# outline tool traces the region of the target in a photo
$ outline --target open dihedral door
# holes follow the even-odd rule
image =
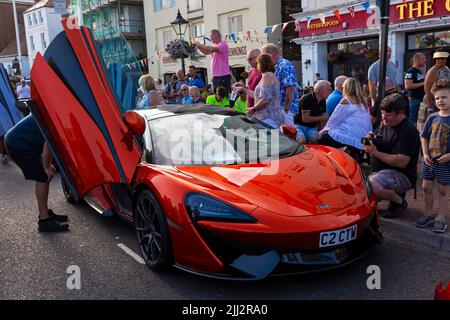
[[[131,147],[121,142],[128,130],[122,119],[120,109],[104,71],[104,66],[89,29],[84,27],[72,29],[68,27],[67,20],[63,20],[64,31],[53,40],[43,58],[39,53],[36,57],[31,73],[31,93],[34,104],[30,107],[34,116],[54,154],[62,172],[66,178],[76,198],[81,198],[90,190],[100,185],[114,183],[130,184],[141,155],[140,147],[135,142]]]

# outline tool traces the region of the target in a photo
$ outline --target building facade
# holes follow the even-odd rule
[[[147,55],[147,50],[145,34],[145,29],[143,9],[143,0],[82,0],[82,4],[84,25],[91,28],[95,38],[102,43],[103,56],[107,62],[124,61],[132,60],[131,58],[122,56],[124,52],[132,52],[137,59],[144,59]],[[72,9],[76,8],[76,0],[71,0]],[[132,51],[128,50],[122,46],[126,45],[131,47]]]
[[[350,1],[344,4],[336,0],[302,0],[303,12],[292,16],[300,21],[299,37],[294,41],[302,46],[302,57],[303,67],[308,64],[309,68],[303,68],[303,77],[306,84],[313,84],[315,73],[320,73],[322,77],[331,81],[341,74],[358,78],[363,83],[367,82],[367,75],[369,66],[378,59],[380,26],[377,22],[377,12],[374,1]],[[424,52],[428,58],[428,68],[433,65],[432,56],[435,51],[445,51],[450,52],[450,0],[392,0],[390,8],[390,20],[389,45],[392,49],[392,60],[397,67],[396,80],[399,84],[403,84],[404,74],[411,64],[413,55],[418,52]],[[367,10],[367,2],[371,5]]]
[[[287,8],[292,10],[291,14],[297,12],[299,7],[291,5],[296,1],[268,0],[232,0],[224,1],[202,0],[150,0],[144,2],[144,8],[146,25],[147,45],[149,56],[149,70],[150,74],[167,82],[171,75],[181,68],[181,60],[172,60],[165,50],[166,45],[171,41],[176,39],[176,35],[170,23],[176,19],[178,9],[184,18],[190,21],[184,39],[192,41],[197,40],[211,46],[209,36],[212,29],[219,29],[229,46],[230,54],[229,62],[236,79],[244,77],[249,68],[246,58],[247,53],[254,48],[260,48],[269,42],[277,44],[280,48],[287,47],[283,42],[281,26],[273,30],[271,26],[281,24],[283,12],[291,21],[292,19],[286,10],[282,10],[284,2],[291,4]],[[206,56],[197,61],[186,60],[186,67],[192,64],[200,69],[201,75],[207,82],[211,82],[210,56]],[[267,31],[263,32],[266,26],[270,26]],[[294,29],[290,33],[295,36]],[[283,32],[288,33],[289,29]],[[296,56],[300,56],[299,51]]]
[[[42,0],[24,12],[24,16],[26,36],[27,43],[29,64],[31,68],[38,52],[43,55],[51,41],[62,31],[61,18],[60,14],[55,13],[52,0]]]
[[[12,75],[13,73],[18,74],[18,69],[19,61],[16,38],[13,7],[11,0],[0,0],[0,63],[4,64],[9,74]],[[20,41],[22,56],[22,70],[20,70],[21,75],[29,76],[29,72],[28,59],[26,55],[27,51],[27,47],[25,33],[25,25],[23,17],[23,12],[35,4],[35,0],[17,0],[16,4],[19,32]]]

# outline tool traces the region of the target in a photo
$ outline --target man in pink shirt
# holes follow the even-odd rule
[[[211,40],[214,44],[214,46],[208,46],[196,41],[196,45],[200,52],[206,55],[211,54],[212,57],[211,64],[214,92],[218,86],[222,86],[226,88],[228,92],[231,87],[231,74],[229,64],[229,50],[228,46],[226,42],[222,40],[221,34],[219,30],[213,29],[210,36]]]
[[[262,74],[257,70],[257,64],[256,59],[261,53],[262,52],[258,49],[254,49],[249,52],[247,56],[247,60],[251,67],[251,70],[249,74],[248,81],[248,87],[251,91],[255,91],[256,88],[262,78]],[[253,107],[254,105],[254,98],[253,98],[249,96],[247,98],[247,107]]]

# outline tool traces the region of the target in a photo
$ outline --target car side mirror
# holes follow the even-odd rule
[[[288,125],[282,125],[281,128],[282,133],[286,135],[289,138],[293,140],[296,140],[297,133],[297,129],[295,127]]]
[[[133,135],[138,136],[138,137],[144,134],[146,127],[145,123],[145,119],[135,111],[128,111],[123,115],[123,119],[128,129],[121,141],[126,146],[128,150],[132,150],[133,146]]]

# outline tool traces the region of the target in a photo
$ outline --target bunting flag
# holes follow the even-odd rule
[[[350,13],[351,17],[354,18],[355,16],[355,11],[354,6],[349,7],[347,8]]]
[[[275,25],[273,27],[272,25],[272,29],[271,32],[274,33],[275,32],[279,25]]]
[[[307,28],[309,29],[310,28],[310,24],[312,19],[312,17],[306,17],[307,23]]]
[[[319,18],[324,25],[326,21],[326,17],[325,13],[321,13],[320,15],[319,13]]]
[[[259,38],[258,40],[259,36],[257,30],[254,30],[254,33],[256,38],[256,42],[260,41],[259,40]]]
[[[249,31],[251,30],[247,31],[247,39],[250,40],[251,40],[251,31]]]
[[[300,32],[301,28],[301,22],[298,18],[295,22],[295,30],[296,32]]]
[[[263,31],[266,35],[269,31],[269,28],[270,27],[266,26]]]
[[[342,22],[340,13],[338,9],[333,12],[336,17],[339,21],[340,22]]]
[[[362,5],[365,9],[368,15],[369,13],[369,16],[372,12],[371,7],[370,9],[370,4],[369,2],[366,2],[362,3]]]
[[[230,36],[232,40],[236,43],[237,43],[236,38],[236,34],[234,33],[233,32]]]
[[[282,32],[284,32],[286,28],[289,24],[291,22],[288,22],[284,23],[282,28]]]

